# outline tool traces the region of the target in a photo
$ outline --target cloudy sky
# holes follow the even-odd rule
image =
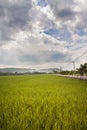
[[[77,67],[82,63],[83,63],[87,62],[87,0],[0,0],[0,67],[18,67],[41,68],[49,68],[56,67],[64,69],[73,69],[73,60],[76,64],[76,68]]]

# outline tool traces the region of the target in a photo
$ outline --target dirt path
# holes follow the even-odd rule
[[[68,75],[56,74],[58,76],[66,77],[78,79],[85,80],[87,80],[87,76],[83,76],[73,75]]]

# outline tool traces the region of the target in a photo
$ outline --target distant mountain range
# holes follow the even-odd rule
[[[40,71],[45,72],[49,72],[58,71],[59,73],[60,69],[58,68],[48,68],[46,69],[40,69]]]
[[[36,69],[24,68],[0,68],[0,72],[7,73],[15,73],[16,72],[21,73],[34,72],[35,70]]]
[[[57,68],[53,68],[43,69],[35,70],[37,69],[24,68],[0,68],[0,73],[17,73],[15,72],[20,73],[26,73],[30,72],[28,73],[39,72],[53,72],[54,70],[59,72],[60,70]]]

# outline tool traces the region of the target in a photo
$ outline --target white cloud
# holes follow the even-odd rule
[[[71,0],[73,1],[67,0],[47,0],[48,4],[47,6],[41,7],[37,5],[37,0],[29,0],[31,1],[24,0],[16,1],[10,0],[4,1],[6,0],[0,0],[0,66],[17,66],[15,67],[24,66],[22,67],[29,66],[34,68],[36,67],[40,68],[53,67],[58,67],[62,66],[62,68],[71,68],[72,70],[72,61],[76,59],[77,65],[77,66],[82,62],[86,62],[86,57],[85,57],[87,50],[87,18],[86,14],[87,10],[86,4],[87,0],[81,1],[83,0]],[[44,33],[46,31],[50,32],[48,31],[51,29],[56,29],[55,35],[51,34],[54,32],[52,32],[48,34]],[[70,65],[68,64],[66,63],[70,63]]]

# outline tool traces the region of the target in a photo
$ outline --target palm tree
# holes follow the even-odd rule
[[[87,74],[87,63],[82,64],[84,65],[81,64],[79,70],[78,68],[78,72],[82,75]]]

